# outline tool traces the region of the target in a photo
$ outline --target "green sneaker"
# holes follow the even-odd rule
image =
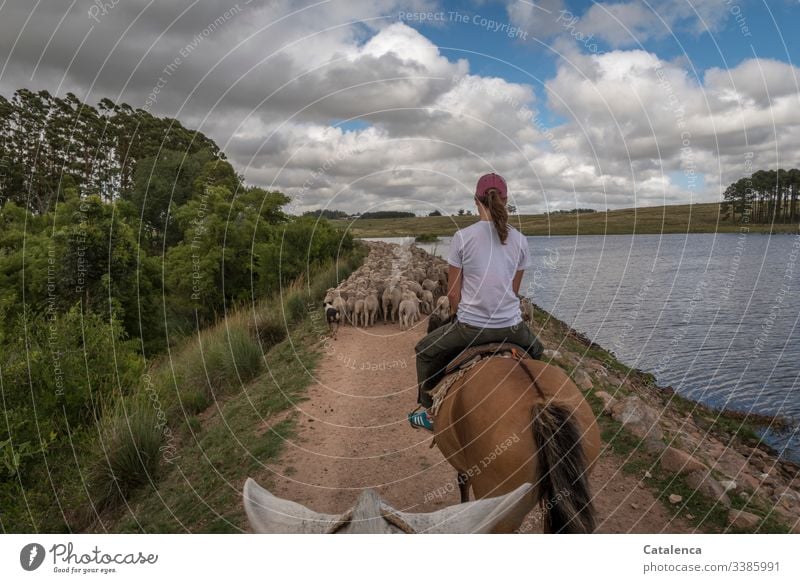
[[[417,428],[424,429],[433,432],[434,430],[432,421],[425,410],[415,413],[408,413],[408,420],[412,427]]]

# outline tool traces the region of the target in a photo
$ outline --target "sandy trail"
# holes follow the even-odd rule
[[[257,478],[277,495],[321,512],[338,513],[347,511],[363,488],[372,488],[397,509],[414,512],[430,512],[459,502],[454,471],[436,448],[430,448],[430,433],[410,428],[405,415],[416,406],[416,384],[414,345],[424,334],[427,323],[425,319],[409,331],[401,331],[398,325],[380,323],[368,329],[342,327],[316,369],[316,382],[309,388],[307,400],[297,404],[300,414],[296,439],[288,443],[281,458]],[[605,449],[590,479],[599,516],[599,532],[612,533],[676,533],[693,532],[692,527],[682,519],[673,519],[668,509],[633,477],[621,472],[622,460]],[[523,524],[522,532],[542,532],[538,514],[534,509]]]

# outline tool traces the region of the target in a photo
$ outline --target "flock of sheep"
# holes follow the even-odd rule
[[[393,323],[399,320],[401,329],[408,329],[421,319],[421,314],[434,314],[443,321],[450,316],[450,308],[447,296],[447,262],[412,245],[401,245],[379,242],[366,242],[370,247],[370,253],[362,265],[335,288],[328,288],[324,303],[337,311],[339,322],[366,328],[374,325],[381,317],[385,325],[390,319]]]

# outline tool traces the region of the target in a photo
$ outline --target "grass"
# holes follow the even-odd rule
[[[176,532],[239,532],[247,527],[240,491],[247,476],[262,473],[265,465],[279,456],[284,445],[294,437],[295,417],[291,410],[294,404],[304,399],[304,391],[313,380],[311,375],[321,355],[317,340],[326,332],[323,319],[315,316],[326,289],[336,284],[361,264],[366,250],[360,249],[336,265],[330,264],[313,269],[310,283],[301,278],[276,297],[265,299],[254,308],[229,314],[225,321],[201,334],[203,343],[194,338],[173,355],[174,367],[162,361],[150,373],[160,402],[168,408],[169,426],[174,447],[169,456],[162,455],[158,467],[159,480],[140,484],[115,501],[90,528],[115,532],[171,533]],[[191,379],[206,381],[209,391],[200,395]],[[268,335],[263,334],[267,325],[271,327]],[[193,398],[199,401],[190,407]]]
[[[262,375],[244,387],[240,394],[218,405],[206,421],[198,425],[189,417],[181,432],[183,444],[172,464],[164,464],[164,475],[156,488],[149,486],[140,490],[129,502],[130,510],[112,519],[106,527],[115,532],[146,532],[155,533],[192,532],[239,532],[247,527],[241,499],[241,488],[247,476],[263,471],[264,465],[277,458],[286,442],[294,437],[295,419],[293,414],[276,423],[268,422],[272,416],[289,409],[304,398],[302,394],[312,379],[305,371],[313,370],[321,354],[312,347],[319,334],[311,320],[306,320],[283,341],[266,355],[266,368],[269,374]]]
[[[740,232],[740,225],[731,221],[721,210],[718,202],[619,209],[606,212],[544,215],[510,215],[510,223],[526,235],[577,235],[681,233]],[[355,237],[383,237],[427,235],[448,236],[478,220],[477,216],[441,216],[386,219],[339,219],[330,221],[333,226],[348,229]],[[748,224],[749,232],[796,232],[798,227],[791,224],[762,225]]]
[[[105,415],[101,422],[101,444],[103,455],[90,470],[90,488],[96,508],[100,510],[120,504],[138,488],[157,479],[158,462],[163,434],[163,427],[160,423],[158,411],[148,402],[142,397],[118,401],[113,410]]]

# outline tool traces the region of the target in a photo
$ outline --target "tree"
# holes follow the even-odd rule
[[[463,209],[459,209],[458,212],[458,216],[464,216],[465,214],[465,210]]]
[[[507,206],[507,210],[509,214],[516,214],[517,210],[517,208],[516,206],[512,204],[508,204]]]
[[[440,216],[442,216],[442,213],[438,210],[434,210],[428,214],[429,217]]]

